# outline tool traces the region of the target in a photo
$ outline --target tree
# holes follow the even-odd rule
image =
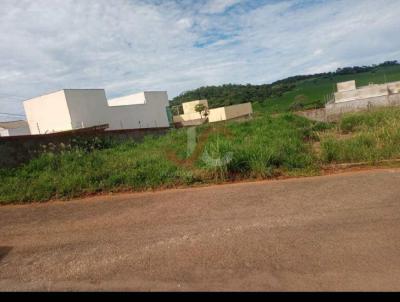
[[[208,115],[208,108],[203,104],[197,104],[195,107],[195,111],[199,113],[200,113],[201,118],[209,116]]]
[[[399,64],[397,61],[387,61],[380,64],[376,64],[369,66],[356,66],[339,68],[335,71],[329,72],[304,75],[296,75],[291,77],[276,81],[270,84],[253,85],[249,84],[225,84],[218,86],[205,86],[192,90],[186,91],[173,98],[170,105],[179,105],[186,102],[197,100],[207,99],[209,108],[215,108],[220,106],[237,104],[249,102],[257,102],[261,103],[271,99],[278,98],[288,92],[293,92],[297,85],[306,80],[311,80],[327,79],[331,81],[336,81],[335,76],[340,75],[353,75],[365,72],[376,72],[381,68],[387,66],[395,66]],[[301,100],[299,100],[301,106]]]
[[[180,114],[179,110],[179,106],[172,106],[171,109],[172,114],[175,116],[176,116]]]

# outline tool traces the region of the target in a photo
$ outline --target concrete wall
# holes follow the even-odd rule
[[[195,110],[196,105],[201,104],[202,104],[208,108],[208,101],[206,100],[194,100],[196,101],[187,102],[182,104],[184,114],[198,113]]]
[[[251,103],[242,103],[244,104],[239,104],[230,106],[215,108],[209,110],[209,113],[208,118],[209,122],[216,122],[226,120],[235,119],[239,117],[248,116],[250,116],[253,112]]]
[[[347,102],[335,103],[327,104],[325,108],[296,112],[297,115],[303,116],[312,120],[321,121],[325,121],[330,122],[337,121],[346,113],[367,111],[375,108],[384,107],[395,107],[400,106],[400,94],[392,94],[394,95],[383,96],[372,98],[351,101]]]
[[[355,80],[350,81],[345,82],[337,83],[337,91],[340,92],[354,90],[356,89],[356,84]]]
[[[18,120],[17,121],[1,122],[0,123],[0,137],[3,136],[13,136],[30,135],[29,125],[26,121]]]
[[[42,134],[60,131],[66,131],[72,129],[71,119],[65,95],[64,90],[56,92],[28,100],[23,103],[24,108],[31,134]]]
[[[390,94],[395,94],[400,93],[400,81],[396,82],[393,82],[388,84],[388,89]]]
[[[335,103],[327,104],[325,110],[326,108],[326,121],[334,121],[339,119],[343,114],[351,112],[357,112],[369,110],[373,108],[381,107],[385,107],[400,106],[400,94],[394,94],[392,95],[380,96],[366,99],[356,100],[349,102]]]
[[[196,112],[195,113],[181,114],[183,115],[174,116],[173,119],[174,122],[181,122],[195,120],[200,119],[202,118],[200,114],[201,113]]]
[[[212,122],[216,122],[226,120],[226,114],[225,107],[220,107],[218,108],[214,108],[209,110],[209,112],[208,119],[210,123]]]
[[[373,85],[361,87],[355,90],[337,92],[334,94],[335,98],[335,103],[345,102],[357,100],[382,96],[385,96],[389,94],[386,83],[385,85]]]
[[[8,129],[8,136],[17,136],[30,135],[30,133],[29,126],[25,127],[22,127],[18,128]]]
[[[335,93],[335,102],[331,102],[326,104],[325,108],[298,112],[296,114],[318,121],[336,121],[340,119],[342,115],[347,113],[365,111],[379,107],[387,107],[400,106],[400,81],[383,84],[364,86],[354,90],[346,90],[353,87],[355,83],[354,81],[338,83],[338,92]]]
[[[242,103],[244,104],[239,104],[225,107],[226,117],[228,120],[242,116],[251,115],[253,112],[251,103]]]
[[[151,128],[149,129],[135,129],[110,131],[94,130],[80,129],[67,132],[61,132],[44,135],[36,135],[5,137],[0,137],[0,167],[12,168],[24,163],[37,156],[43,151],[43,145],[55,152],[63,150],[63,146],[72,146],[80,141],[91,141],[95,138],[105,141],[125,141],[129,140],[140,141],[147,135],[158,136],[163,135],[168,132],[169,128]]]
[[[400,81],[396,82],[393,82],[385,84],[374,84],[366,86],[360,87],[357,89],[350,89],[356,81],[351,81],[349,82],[337,83],[338,92],[335,93],[335,103],[345,102],[363,99],[372,98],[389,95],[390,94],[395,94],[400,93]]]

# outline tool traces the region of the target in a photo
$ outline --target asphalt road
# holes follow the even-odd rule
[[[177,291],[198,290],[302,291],[307,290],[400,290],[400,170],[393,169],[279,181],[269,181],[174,190],[152,193],[123,194],[63,202],[0,207],[0,290],[133,290],[148,291],[171,290]]]

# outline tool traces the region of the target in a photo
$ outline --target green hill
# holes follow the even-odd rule
[[[259,111],[273,113],[289,111],[291,108],[304,109],[323,106],[326,98],[330,94],[334,92],[336,83],[351,80],[356,80],[358,86],[367,85],[370,83],[381,83],[400,80],[400,64],[396,61],[388,61],[381,64],[369,66],[340,68],[334,72],[315,74],[290,77],[270,84],[256,85],[243,85],[229,84],[218,86],[208,86],[185,92],[173,99],[171,105],[175,106],[185,102],[197,99],[207,99],[211,108],[247,102],[253,102],[254,110]]]

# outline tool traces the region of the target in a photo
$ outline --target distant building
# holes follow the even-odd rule
[[[190,102],[182,103],[182,106],[184,114],[174,116],[173,119],[175,123],[180,123],[186,126],[200,124],[207,121],[211,123],[216,122],[235,119],[245,117],[251,116],[253,112],[251,103],[246,103],[216,108],[208,109],[208,100],[195,100]],[[195,109],[198,104],[204,105],[207,109],[207,116],[202,116],[198,111],[197,113]]]
[[[228,106],[210,109],[209,111],[208,120],[210,123],[215,122],[227,120],[237,119],[240,118],[249,117],[253,114],[252,105],[249,101],[248,103],[245,103]]]
[[[400,81],[383,84],[371,84],[367,86],[356,87],[356,83],[354,80],[345,82],[337,83],[337,91],[334,95],[334,102],[337,103],[368,99],[375,98],[385,97],[391,95],[400,93]]]
[[[189,124],[200,124],[206,121],[206,117],[202,116],[200,113],[195,110],[195,107],[200,104],[204,105],[208,110],[208,101],[206,100],[195,100],[188,102],[182,103],[183,113],[184,114],[174,116],[173,119],[174,122],[179,123],[185,122]]]
[[[167,108],[169,104],[167,93],[165,91],[143,92],[119,98],[107,100],[104,89],[65,89],[28,100],[23,103],[31,134],[43,134],[70,130],[108,124],[109,126],[108,130],[169,127],[169,122],[167,114]]]
[[[345,113],[367,111],[373,108],[384,107],[389,107],[400,106],[400,81],[383,84],[372,84],[365,86],[357,87],[356,83],[353,79],[352,81],[337,83],[337,90],[326,104],[324,108],[297,112],[298,115],[304,116],[310,119],[320,121],[338,121]]]
[[[11,136],[13,136],[30,135],[29,124],[25,121],[19,120],[21,121],[1,122],[0,123],[0,137]]]

